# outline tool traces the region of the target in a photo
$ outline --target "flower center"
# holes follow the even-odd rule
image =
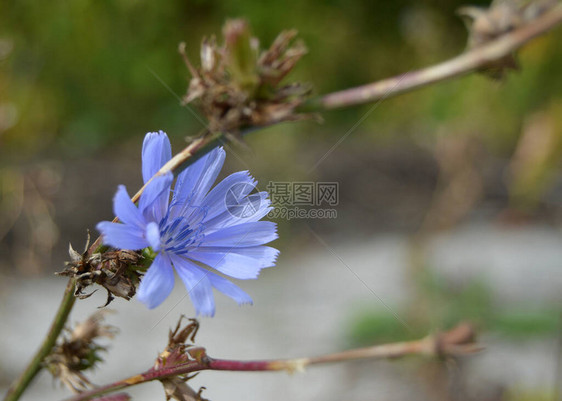
[[[187,219],[182,216],[169,220],[167,215],[160,223],[160,246],[161,250],[181,255],[187,253],[190,249],[199,245],[204,237],[203,231],[204,227],[202,224],[198,223],[192,225],[188,224]]]

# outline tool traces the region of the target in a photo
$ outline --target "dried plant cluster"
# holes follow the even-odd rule
[[[193,343],[199,327],[198,321],[194,319],[188,319],[189,323],[185,327],[181,328],[182,321],[185,317],[181,316],[174,330],[170,330],[168,345],[164,351],[159,354],[154,366],[154,370],[158,370],[177,366],[193,360],[198,360],[205,356],[205,349],[196,347],[192,344],[187,343],[188,339]],[[198,373],[190,375],[180,375],[160,380],[163,386],[167,400],[173,399],[179,401],[208,401],[202,397],[201,394],[204,387],[200,388],[198,392],[192,389],[186,382]]]
[[[107,300],[104,306],[109,305],[115,296],[129,300],[134,296],[142,274],[143,268],[142,263],[145,258],[141,253],[129,250],[106,250],[102,252],[97,252],[89,254],[88,250],[89,244],[89,237],[83,253],[79,253],[73,249],[72,245],[69,245],[69,249],[70,261],[66,263],[65,269],[57,274],[63,276],[73,277],[76,281],[75,291],[74,295],[80,299],[85,299],[92,295],[96,290],[86,294],[82,290],[94,284],[98,284],[107,290]]]
[[[302,103],[310,91],[309,85],[298,83],[282,85],[282,81],[293,69],[302,56],[308,51],[302,41],[295,40],[297,33],[294,29],[279,34],[269,49],[260,52],[258,39],[252,36],[247,22],[243,20],[229,20],[223,28],[224,41],[223,45],[218,45],[215,37],[204,38],[201,47],[201,66],[197,70],[185,55],[185,44],[180,44],[180,51],[192,76],[186,94],[183,99],[184,104],[195,103],[209,122],[209,131],[236,134],[244,127],[262,126],[285,121],[314,117],[296,112],[295,108]]]
[[[72,391],[78,393],[85,390],[92,385],[88,379],[82,372],[95,367],[96,363],[102,361],[100,353],[107,350],[104,346],[98,344],[96,340],[103,337],[109,338],[113,338],[117,331],[116,327],[102,324],[104,317],[110,311],[105,310],[96,312],[85,321],[76,325],[68,337],[63,336],[61,341],[53,349],[51,353],[46,359],[45,364],[53,377],[59,380]]]
[[[492,5],[488,8],[469,6],[463,7],[458,10],[458,14],[465,19],[469,34],[467,45],[468,49],[473,49],[486,44],[533,21],[557,4],[557,0],[545,0],[529,2],[520,0],[514,1],[496,1],[492,1]],[[487,65],[482,72],[494,79],[502,79],[508,70],[518,70],[519,68],[515,53],[511,53]]]

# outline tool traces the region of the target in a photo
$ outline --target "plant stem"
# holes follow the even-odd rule
[[[18,400],[34,378],[42,368],[43,359],[48,356],[56,342],[57,339],[64,326],[76,299],[74,295],[74,289],[75,283],[74,279],[70,279],[68,283],[58,310],[45,339],[37,352],[27,367],[17,380],[12,383],[3,401],[14,401]]]
[[[391,97],[420,88],[441,81],[462,76],[486,66],[509,55],[537,36],[544,34],[562,22],[562,5],[558,4],[533,21],[484,45],[475,48],[442,63],[372,83],[328,94],[311,99],[303,103],[297,110],[303,112],[332,110],[370,102]]]
[[[75,283],[74,279],[70,279],[68,283],[60,306],[47,335],[38,351],[30,363],[25,370],[20,376],[10,387],[3,401],[14,401],[18,400],[27,387],[42,368],[41,364],[46,356],[48,356],[66,322],[75,301],[74,292]],[[151,180],[160,175],[170,172],[177,174],[199,158],[222,142],[222,134],[212,134],[208,133],[196,139],[175,156],[159,170]],[[87,251],[90,254],[94,253],[101,244],[101,237],[98,237]],[[132,201],[136,202],[146,187],[147,183],[133,196]],[[117,221],[116,217],[113,221]]]
[[[143,373],[81,393],[66,401],[85,401],[97,396],[124,389],[124,388],[155,380],[161,380],[180,375],[206,370],[235,371],[286,371],[290,373],[303,371],[307,366],[353,360],[395,358],[410,355],[423,355],[437,357],[467,355],[478,351],[482,348],[474,343],[474,332],[471,326],[467,324],[460,324],[451,330],[413,341],[379,345],[315,357],[309,357],[293,359],[240,361],[236,360],[215,359],[207,356],[202,348],[197,348],[196,359],[183,364],[157,370],[151,369]]]

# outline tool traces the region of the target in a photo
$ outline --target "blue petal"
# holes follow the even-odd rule
[[[238,208],[238,206],[248,204],[248,200],[247,195],[253,191],[257,183],[249,174],[246,170],[231,174],[214,187],[202,201],[202,205],[209,210],[206,219],[208,220],[222,213],[227,209],[236,214],[234,209]]]
[[[159,251],[160,249],[160,230],[158,224],[154,222],[150,222],[147,226],[145,231],[145,235],[148,242],[154,251]]]
[[[119,249],[123,249],[136,250],[146,248],[144,247],[150,246],[144,237],[144,231],[128,224],[114,223],[106,221],[97,224],[96,227],[103,237],[103,243]]]
[[[152,181],[150,181],[141,195],[139,202],[139,208],[146,220],[151,221],[159,222],[163,219],[167,212],[169,199],[169,191],[173,178],[173,174],[169,172],[164,175],[155,177]]]
[[[187,253],[186,257],[205,264],[210,267],[226,275],[239,279],[256,279],[261,269],[274,266],[279,251],[273,248],[265,246],[260,246],[239,248],[233,246],[231,247],[199,247],[195,250]]]
[[[258,221],[269,213],[273,208],[266,192],[258,192],[260,193],[250,195],[247,199],[252,204],[245,204],[245,211],[252,211],[252,213],[246,213],[234,208],[226,208],[226,210],[212,218],[203,221],[209,230],[217,230],[225,227],[238,225],[244,223]]]
[[[248,222],[261,220],[264,217],[272,210],[275,208],[271,206],[271,201],[269,198],[269,193],[264,191],[258,193],[260,200],[259,206],[257,212],[253,215],[247,218]]]
[[[140,210],[135,206],[126,190],[125,186],[120,185],[113,200],[113,204],[114,214],[118,217],[120,221],[138,228],[142,230],[146,224],[143,216]]]
[[[240,247],[246,247],[262,245],[272,241],[278,238],[276,230],[277,226],[275,223],[267,221],[259,221],[246,223],[220,229],[210,234],[206,234],[201,246],[206,247],[229,247],[233,246]]]
[[[208,276],[210,280],[213,287],[224,294],[235,300],[239,305],[246,304],[252,304],[253,302],[251,297],[237,286],[231,282],[224,278],[211,272],[209,272]]]
[[[184,207],[200,207],[202,204],[202,200],[209,191],[216,179],[223,165],[225,157],[225,151],[221,148],[216,148],[207,154],[179,174],[174,190],[171,207],[171,217],[185,216]]]
[[[211,282],[208,276],[210,272],[204,270],[186,259],[176,255],[170,254],[170,258],[178,274],[182,280],[187,290],[196,311],[196,314],[204,316],[214,316],[215,310],[215,305]]]
[[[145,304],[151,309],[159,305],[168,297],[174,286],[174,275],[172,266],[168,258],[162,254],[158,254],[141,281],[137,294],[139,300]]]
[[[147,133],[144,139],[142,153],[142,171],[144,183],[147,183],[159,170],[163,165],[171,159],[171,146],[168,137],[162,130],[157,133],[155,132]]]

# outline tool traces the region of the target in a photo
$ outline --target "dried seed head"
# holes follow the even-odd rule
[[[182,321],[186,318],[182,314],[174,330],[169,330],[168,344],[165,350],[159,354],[154,366],[155,370],[176,366],[187,362],[196,360],[200,362],[206,357],[205,348],[196,347],[192,344],[187,343],[188,339],[193,343],[199,327],[199,322],[195,319],[188,319],[188,324],[182,328]],[[163,385],[167,400],[173,399],[180,401],[207,401],[200,395],[204,387],[201,387],[197,393],[185,382],[192,378],[197,374],[191,375],[177,376],[160,380]]]
[[[465,21],[469,34],[467,48],[472,49],[481,46],[509,32],[519,28],[532,21],[557,4],[556,0],[525,1],[517,0],[504,0],[502,1],[494,1],[489,8],[485,8],[469,6],[460,8],[457,12]],[[499,79],[503,78],[507,70],[517,70],[519,67],[515,53],[513,53],[491,63],[481,70],[483,73],[495,79]]]
[[[166,401],[172,399],[179,401],[209,401],[202,397],[202,392],[206,387],[201,387],[197,393],[185,382],[185,379],[181,379],[177,377],[172,377],[172,378],[161,380],[163,385],[166,397]]]
[[[228,20],[223,27],[223,34],[225,41],[225,45],[223,49],[226,70],[230,75],[232,83],[238,86],[239,89],[246,92],[251,95],[256,88],[259,82],[257,60],[259,51],[257,41],[252,39],[248,23],[244,20],[237,19],[233,20]]]
[[[217,52],[216,38],[217,37],[213,36],[209,39],[205,38],[203,39],[201,47],[201,68],[203,73],[209,74],[214,72],[218,64],[219,55]]]
[[[103,337],[113,338],[118,330],[112,326],[102,324],[104,317],[110,311],[105,310],[96,312],[85,321],[76,325],[76,327],[55,346],[50,354],[45,361],[48,369],[54,377],[59,380],[72,391],[79,392],[88,388],[92,384],[82,372],[94,367],[97,362],[102,360],[99,352],[106,351],[106,347],[99,345],[96,340]]]
[[[192,76],[183,104],[196,103],[209,122],[209,127],[212,132],[221,132],[237,135],[242,127],[261,126],[283,121],[312,118],[317,116],[298,113],[294,109],[303,102],[310,92],[310,86],[299,83],[281,86],[281,82],[292,70],[300,59],[307,51],[303,43],[295,40],[297,32],[293,30],[281,33],[268,50],[260,52],[258,40],[252,36],[247,21],[239,20],[228,20],[223,29],[224,42],[222,46],[218,45],[215,37],[203,40],[201,47],[201,66],[197,71],[185,54],[185,45],[179,47]]]
[[[160,369],[166,367],[174,366],[178,364],[184,363],[192,359],[186,351],[195,345],[187,343],[188,338],[193,343],[199,328],[199,322],[195,319],[188,319],[189,323],[182,328],[181,324],[186,317],[182,315],[179,320],[174,330],[169,330],[168,344],[165,350],[159,354],[154,367],[156,369]]]
[[[128,300],[135,295],[137,286],[140,281],[142,267],[141,267],[144,257],[138,252],[127,250],[120,250],[100,252],[91,254],[88,253],[89,235],[84,252],[81,254],[74,250],[71,244],[69,248],[70,261],[67,262],[64,270],[55,274],[65,276],[74,277],[76,280],[75,296],[81,299],[85,299],[92,295],[95,291],[85,294],[83,290],[93,284],[101,285],[107,292],[107,297],[106,306],[117,296]]]
[[[76,325],[71,334],[70,341],[81,344],[86,344],[93,343],[94,340],[99,337],[113,338],[117,332],[115,327],[108,325],[103,325],[102,323],[106,315],[112,311],[106,309],[98,311],[90,316],[88,319]]]

